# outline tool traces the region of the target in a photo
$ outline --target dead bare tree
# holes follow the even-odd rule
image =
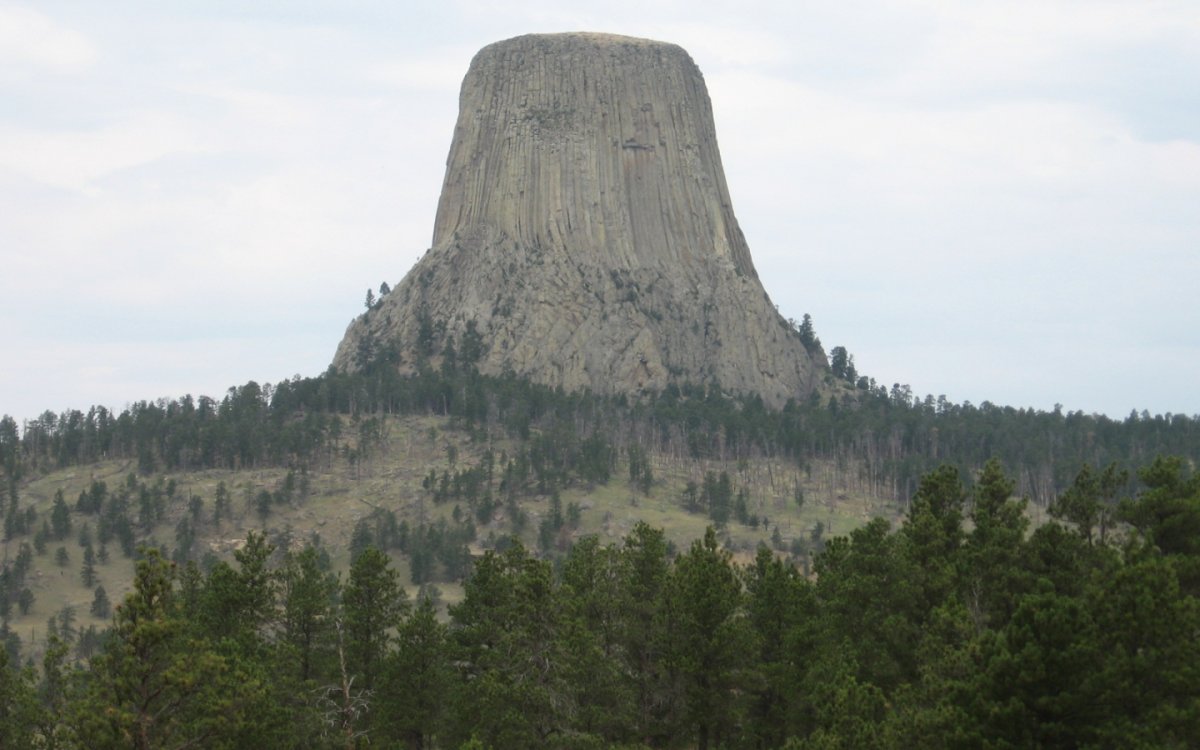
[[[344,630],[342,618],[338,617],[335,621],[340,680],[337,684],[323,686],[317,689],[318,696],[317,701],[322,710],[323,725],[327,736],[331,731],[344,737],[346,750],[354,750],[358,739],[366,735],[369,730],[356,728],[368,712],[370,704],[371,690],[357,690],[353,688],[354,677],[347,673],[344,650]]]

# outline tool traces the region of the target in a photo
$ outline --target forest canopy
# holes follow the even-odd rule
[[[230,388],[220,401],[204,396],[136,402],[117,414],[102,406],[42,415],[19,426],[11,417],[0,418],[0,462],[5,480],[0,491],[15,490],[20,478],[34,472],[110,458],[134,459],[141,473],[223,467],[300,466],[317,462],[354,428],[369,445],[373,416],[407,414],[442,414],[469,429],[500,429],[525,441],[538,433],[602,436],[614,444],[636,440],[644,450],[735,460],[755,455],[784,456],[800,464],[818,458],[861,463],[868,482],[903,501],[911,497],[922,474],[948,462],[968,477],[994,456],[1015,472],[1019,490],[1043,507],[1068,486],[1083,463],[1132,470],[1159,455],[1200,456],[1200,420],[1185,415],[1132,413],[1122,421],[1102,415],[949,402],[945,397],[915,397],[908,386],[876,387],[860,377],[860,387],[844,383],[830,396],[791,401],[781,411],[768,410],[757,396],[725,393],[718,384],[675,387],[639,399],[564,392],[511,376],[484,376],[460,358],[444,359],[438,370],[425,365],[415,374],[401,375],[385,353],[377,355],[362,372],[350,374],[331,369],[318,377],[298,377],[272,385],[253,382]]]
[[[1144,489],[1113,509],[1120,532],[1099,536],[1085,506],[1101,502],[1091,473],[1081,473],[1054,512],[1059,519],[1031,530],[1010,476],[990,460],[969,488],[953,466],[941,466],[921,479],[908,513],[897,530],[881,519],[828,542],[810,579],[763,547],[749,563],[737,563],[711,530],[685,550],[672,552],[661,531],[641,523],[619,544],[584,536],[555,564],[512,540],[474,560],[461,601],[440,621],[429,596],[407,597],[387,556],[371,546],[359,551],[345,580],[333,574],[319,547],[286,553],[253,532],[232,560],[204,573],[193,564],[178,566],[151,549],[140,550],[133,590],[114,610],[111,626],[91,659],[74,658],[68,641],[57,635],[38,672],[0,651],[0,743],[5,747],[478,747],[825,748],[838,747],[1194,747],[1200,739],[1200,481],[1178,459],[1160,457],[1139,471]]]

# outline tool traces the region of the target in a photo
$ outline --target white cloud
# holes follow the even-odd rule
[[[1077,67],[1079,60],[1103,52],[1119,52],[1146,42],[1200,37],[1200,18],[1178,3],[1079,2],[1075,0],[980,0],[958,3],[934,2],[925,4],[933,29],[921,42],[922,54],[897,77],[899,91],[937,91],[943,94],[954,88],[978,89],[1000,83],[1028,84],[1043,78],[1088,74]]]
[[[790,46],[776,33],[764,28],[747,28],[734,25],[716,25],[709,23],[684,23],[664,25],[661,38],[684,47],[696,59],[702,59],[720,66],[740,67],[777,65],[787,61],[791,58]]]
[[[0,167],[42,184],[79,191],[89,188],[96,180],[117,171],[145,164],[169,155],[200,152],[203,139],[187,120],[170,113],[148,111],[129,114],[117,122],[94,130],[49,131],[12,127],[0,128]]]
[[[171,341],[77,342],[69,347],[31,340],[21,340],[20,369],[6,368],[0,372],[0,391],[8,395],[2,411],[21,420],[35,417],[48,409],[58,412],[69,408],[86,411],[92,404],[120,410],[135,401],[206,395],[220,399],[228,387],[250,381],[275,382],[301,372],[313,375],[332,354],[332,348],[301,333],[285,336],[259,337],[187,336]],[[39,382],[36,391],[29,390],[25,373],[37,373]]]
[[[943,212],[966,201],[981,203],[1021,194],[1037,200],[1066,196],[1093,198],[1105,194],[1152,194],[1182,190],[1200,192],[1200,144],[1185,141],[1147,142],[1139,140],[1121,120],[1090,106],[1042,100],[1002,100],[967,109],[952,109],[841,95],[782,79],[747,73],[731,73],[710,78],[723,150],[738,171],[750,171],[735,187],[762,191],[754,199],[770,201],[781,209],[798,195],[822,203],[893,203],[897,210]],[[788,181],[792,189],[782,192],[773,187]],[[860,192],[859,199],[837,189]]]
[[[432,91],[442,93],[458,89],[465,74],[474,50],[463,48],[455,48],[452,53],[446,53],[436,58],[420,58],[385,61],[368,65],[364,75],[370,80],[389,87]]]
[[[25,7],[9,6],[0,9],[0,81],[10,81],[47,71],[66,73],[82,70],[93,64],[99,56],[96,47],[84,34],[59,24],[46,15]]]

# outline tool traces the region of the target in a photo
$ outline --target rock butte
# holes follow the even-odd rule
[[[352,322],[335,355],[334,366],[355,371],[386,346],[396,354],[402,372],[414,368],[422,325],[434,365],[448,340],[459,341],[472,320],[486,347],[477,367],[487,375],[510,371],[548,385],[607,393],[657,392],[671,383],[717,383],[728,392],[759,393],[772,407],[812,393],[826,371],[824,352],[806,350],[793,328],[779,315],[759,281],[729,198],[718,150],[710,103],[702,75],[685,50],[673,44],[606,34],[572,33],[523,36],[489,45],[474,57],[462,85],[459,110],[429,251],[376,307]],[[436,341],[429,343],[430,322],[436,323]]]

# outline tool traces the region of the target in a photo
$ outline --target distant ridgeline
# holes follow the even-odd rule
[[[844,382],[837,395],[787,403],[781,410],[769,410],[757,396],[724,393],[718,386],[673,386],[639,399],[562,391],[513,376],[481,376],[467,352],[450,338],[440,342],[435,368],[428,360],[417,363],[415,374],[401,375],[384,349],[354,374],[331,369],[320,376],[232,387],[220,401],[206,397],[137,402],[118,414],[98,405],[86,411],[47,412],[20,428],[10,416],[0,421],[0,493],[14,498],[21,478],[35,472],[107,459],[136,460],[139,472],[274,466],[297,468],[324,464],[336,447],[364,454],[378,448],[378,418],[387,415],[441,414],[470,430],[502,430],[542,456],[533,466],[540,480],[564,485],[593,474],[584,455],[600,441],[608,452],[650,451],[700,459],[736,460],[766,455],[789,458],[802,466],[810,460],[834,459],[859,472],[876,493],[906,501],[922,475],[948,463],[970,478],[989,458],[999,458],[1017,481],[1017,491],[1044,506],[1071,483],[1084,464],[1134,469],[1161,455],[1176,455],[1193,462],[1200,456],[1200,422],[1195,416],[1132,414],[1123,420],[1081,413],[953,403],[942,397],[915,398],[908,386],[873,387],[862,377],[856,387]]]

